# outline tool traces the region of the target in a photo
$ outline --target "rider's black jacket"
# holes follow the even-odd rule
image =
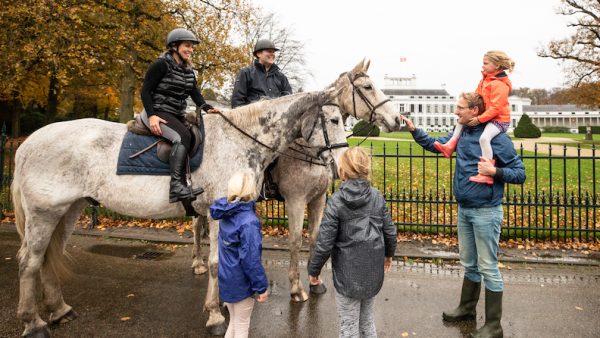
[[[164,112],[173,114],[177,116],[182,116],[185,114],[186,102],[187,97],[190,96],[196,105],[206,111],[214,107],[206,103],[199,90],[196,85],[196,78],[191,67],[183,67],[176,62],[170,53],[166,53],[160,57],[157,61],[150,65],[146,73],[141,92],[142,102],[146,111],[148,116],[152,116],[157,112]]]
[[[239,73],[236,79],[232,95],[231,102],[232,108],[245,105],[258,100],[263,97],[276,98],[284,95],[288,95],[292,93],[292,89],[286,76],[282,73],[277,65],[273,64],[267,72],[264,66],[256,59],[253,65],[243,68]]]

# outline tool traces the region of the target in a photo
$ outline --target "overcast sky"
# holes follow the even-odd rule
[[[506,52],[516,63],[515,71],[510,75],[514,88],[524,87],[548,89],[564,85],[564,76],[560,67],[555,60],[537,57],[536,50],[546,45],[550,40],[570,36],[571,30],[565,26],[569,19],[555,13],[560,0],[470,0],[408,0],[299,0],[294,1],[272,0],[251,0],[266,11],[275,13],[280,22],[291,29],[295,37],[305,43],[308,66],[315,76],[306,83],[306,90],[321,89],[334,81],[341,72],[349,70],[364,57],[372,59],[369,73],[379,87],[383,86],[384,75],[416,75],[418,88],[441,88],[442,83],[453,96],[463,91],[474,90],[481,76],[482,54],[491,49],[498,49]],[[407,62],[400,62],[400,57],[405,57]]]

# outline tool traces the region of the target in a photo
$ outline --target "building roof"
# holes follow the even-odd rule
[[[445,89],[383,89],[383,93],[386,95],[401,95],[422,96],[451,96]]]
[[[555,112],[576,111],[586,111],[595,110],[583,107],[572,104],[566,105],[523,105],[523,112]]]

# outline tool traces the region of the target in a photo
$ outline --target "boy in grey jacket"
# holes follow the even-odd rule
[[[308,265],[308,272],[311,286],[321,284],[319,277],[321,270],[327,259],[331,256],[338,314],[340,323],[340,337],[377,337],[373,316],[373,308],[374,298],[382,287],[385,272],[390,270],[396,246],[396,234],[397,230],[392,221],[383,194],[370,185],[370,157],[366,151],[358,147],[354,147],[347,150],[341,157],[339,172],[340,178],[344,181],[339,190],[331,196],[326,207],[315,249]]]

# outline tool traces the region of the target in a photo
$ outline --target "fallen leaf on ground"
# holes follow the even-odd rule
[[[408,337],[409,333],[408,335],[408,332],[404,332],[400,335],[403,337]]]
[[[125,297],[130,298],[136,296],[132,293],[130,294],[129,294]]]
[[[127,321],[131,319],[131,317],[121,317],[120,320],[123,321]]]
[[[575,306],[575,310],[576,309],[580,311],[584,311],[582,310],[584,309],[578,306]]]

